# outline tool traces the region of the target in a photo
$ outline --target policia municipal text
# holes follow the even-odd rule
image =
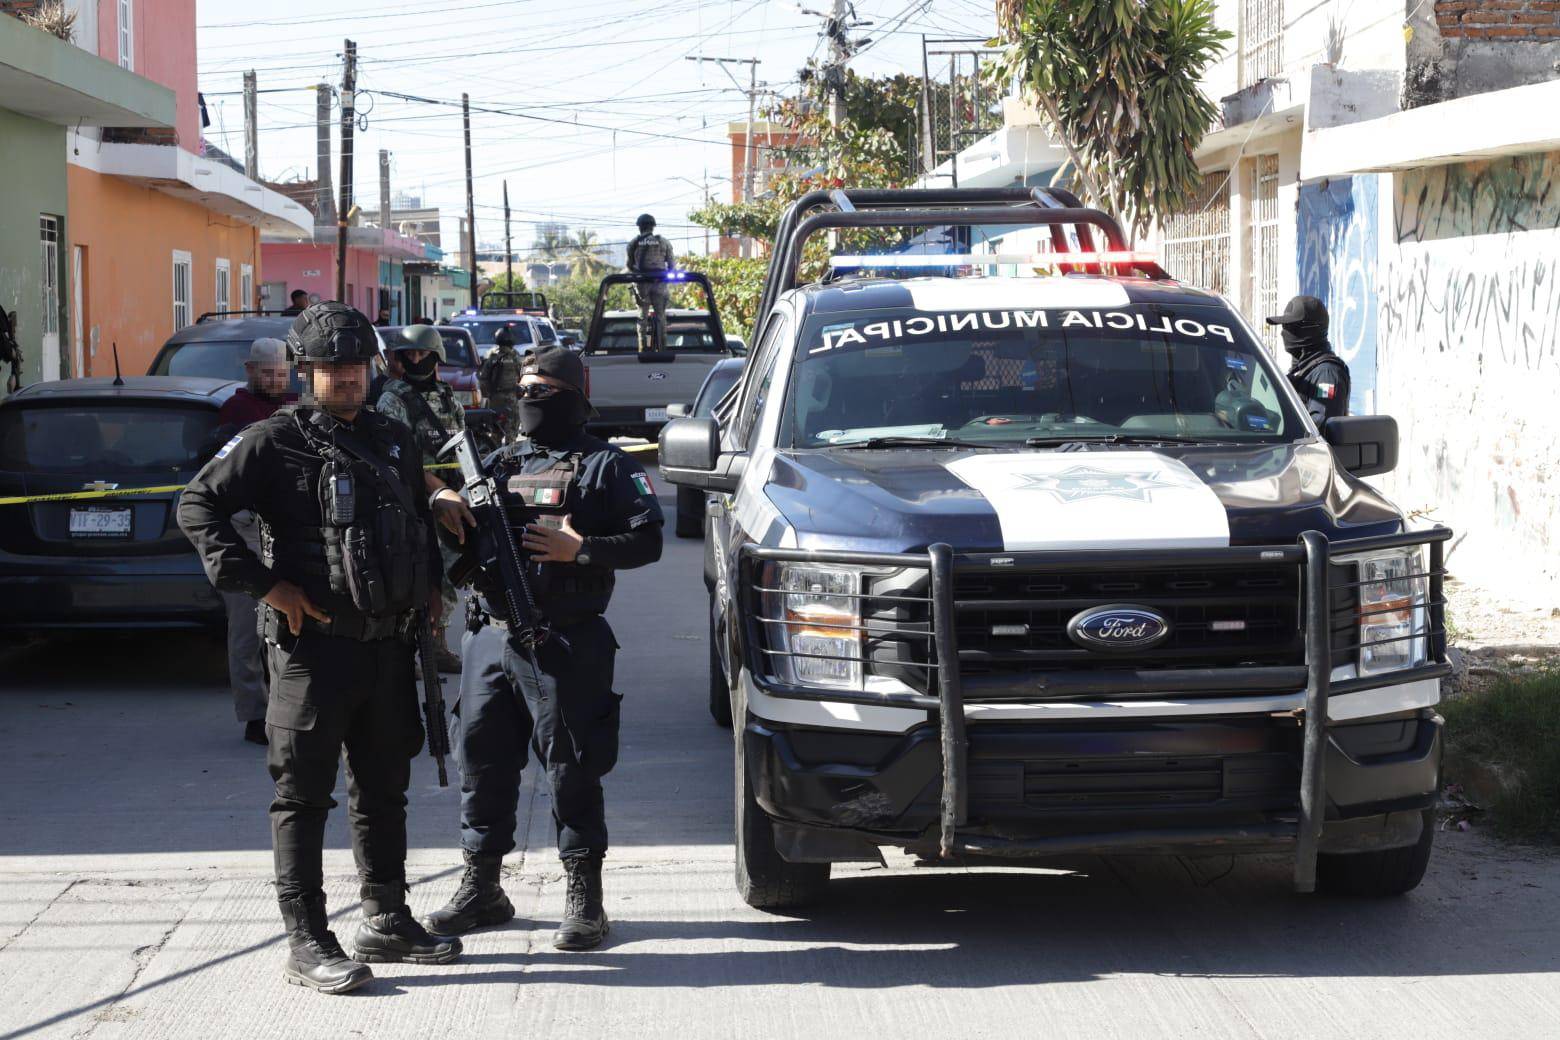
[[[276,791],[270,807],[278,898],[290,948],[283,972],[290,982],[332,993],[354,989],[373,977],[364,961],[447,963],[461,952],[459,940],[430,936],[406,909],[406,811],[410,764],[423,742],[414,679],[415,614],[426,609],[436,622],[441,608],[436,574],[441,562],[430,525],[434,516],[459,538],[471,514],[447,487],[428,494],[419,446],[406,426],[363,408],[377,338],[367,316],[334,301],[311,306],[298,316],[286,340],[310,391],[303,406],[284,408],[231,438],[182,494],[178,518],[218,590],[246,593],[261,600],[270,688],[267,712],[268,762]],[[325,823],[345,746],[352,835],[364,916],[349,960],[327,925],[321,860]],[[259,517],[261,551],[257,557],[235,530],[232,517],[245,509]]]

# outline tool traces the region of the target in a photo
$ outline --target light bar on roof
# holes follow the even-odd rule
[[[832,267],[901,268],[935,268],[955,266],[982,266],[1011,265],[1035,267],[1062,264],[1098,264],[1127,265],[1145,263],[1158,263],[1158,259],[1152,252],[1134,251],[1084,251],[1070,252],[1057,251],[1034,253],[944,254],[893,254],[841,255],[830,257]]]

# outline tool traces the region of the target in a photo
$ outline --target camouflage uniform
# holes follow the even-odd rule
[[[376,411],[409,427],[422,451],[424,468],[428,469],[438,463],[437,452],[450,437],[465,429],[464,410],[448,384],[436,379],[429,382],[427,391],[421,391],[405,379],[392,379],[387,382],[375,407]],[[441,597],[444,605],[445,623],[449,621],[458,602],[454,589],[446,577],[441,582]],[[459,488],[458,470],[440,468],[431,470],[450,486]],[[456,557],[441,541],[440,548],[446,572]]]
[[[666,312],[668,305],[668,287],[663,281],[633,286],[640,313],[639,330],[640,350],[665,349],[666,339]],[[652,232],[642,233],[629,244],[627,260],[629,272],[639,274],[663,274],[674,266],[675,254],[670,243],[663,237]],[[656,323],[654,346],[647,343],[646,336],[649,326],[649,315],[652,305],[655,311]]]
[[[518,435],[518,406],[517,389],[520,373],[521,359],[513,345],[498,345],[481,362],[478,369],[479,382],[483,395],[490,407],[505,418],[505,441],[514,441]]]

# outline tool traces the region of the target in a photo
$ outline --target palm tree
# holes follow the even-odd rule
[[[589,278],[597,276],[610,267],[602,258],[603,247],[600,243],[598,235],[593,231],[582,229],[577,231],[568,244],[568,261],[570,265],[571,274],[576,277]]]

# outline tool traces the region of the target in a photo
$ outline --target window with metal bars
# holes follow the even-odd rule
[[[1250,162],[1250,218],[1247,253],[1247,291],[1243,302],[1247,316],[1258,331],[1269,350],[1276,353],[1278,340],[1277,329],[1265,323],[1264,317],[1278,313],[1279,211],[1278,203],[1279,163],[1277,154],[1255,156]]]
[[[1230,258],[1229,171],[1215,171],[1205,174],[1196,192],[1181,209],[1166,220],[1162,229],[1162,261],[1167,271],[1178,280],[1223,294],[1228,292]]]
[[[1240,69],[1240,86],[1244,88],[1278,74],[1282,66],[1283,0],[1242,0],[1238,34]]]

